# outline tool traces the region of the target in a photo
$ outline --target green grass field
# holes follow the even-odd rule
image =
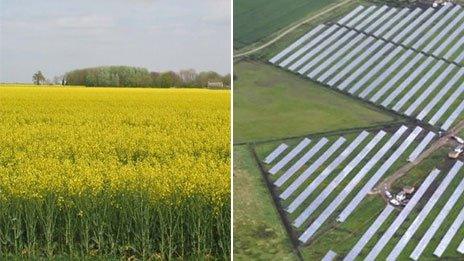
[[[293,254],[290,241],[282,225],[260,172],[247,146],[236,146],[234,149],[234,213],[234,260],[296,260],[296,256]]]
[[[285,0],[273,1],[257,0],[253,1],[239,0],[234,0],[234,48],[237,49],[260,40],[273,33],[301,19],[315,13],[325,7],[333,3],[338,2],[338,0]]]
[[[333,91],[329,90],[318,84],[301,78],[297,76],[269,65],[256,62],[241,62],[235,65],[235,71],[236,79],[234,87],[234,143],[238,143],[282,138],[305,135],[309,133],[321,132],[342,129],[365,127],[398,121],[397,117],[382,112],[375,108]]]

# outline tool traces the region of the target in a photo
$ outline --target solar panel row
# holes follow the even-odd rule
[[[275,174],[284,167],[298,154],[307,146],[310,144],[311,140],[307,138],[305,138],[293,149],[283,158],[275,165],[269,170],[269,173],[274,174]]]
[[[288,145],[284,144],[281,144],[265,158],[264,163],[269,164],[273,161],[284,151],[288,148]]]

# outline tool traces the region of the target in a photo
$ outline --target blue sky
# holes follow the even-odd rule
[[[230,0],[199,0],[195,1],[179,0],[44,0],[40,1],[24,0],[0,0],[0,82],[31,82],[32,74],[38,70],[42,70],[48,79],[73,69],[103,65],[128,65],[144,67],[154,71],[178,70],[192,68],[198,70],[214,70],[224,74],[230,72],[230,26]]]

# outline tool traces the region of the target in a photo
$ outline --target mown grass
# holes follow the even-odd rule
[[[273,139],[304,135],[309,133],[322,132],[332,130],[354,128],[390,123],[399,120],[394,116],[381,112],[374,107],[329,90],[318,84],[304,79],[269,65],[257,62],[247,61],[235,64],[234,101],[234,143]]]

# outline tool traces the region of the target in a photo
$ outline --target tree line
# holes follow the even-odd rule
[[[126,66],[103,66],[101,67],[79,69],[68,72],[62,76],[55,77],[53,81],[47,80],[40,71],[33,75],[33,80],[35,84],[39,84],[50,83],[66,85],[76,85],[92,87],[98,86],[103,87],[161,87],[165,88],[174,87],[207,87],[210,82],[221,82],[226,87],[230,86],[230,74],[225,75],[221,75],[216,72],[212,71],[197,72],[193,69],[183,70],[176,72],[172,71],[162,72],[151,72],[145,68]]]

